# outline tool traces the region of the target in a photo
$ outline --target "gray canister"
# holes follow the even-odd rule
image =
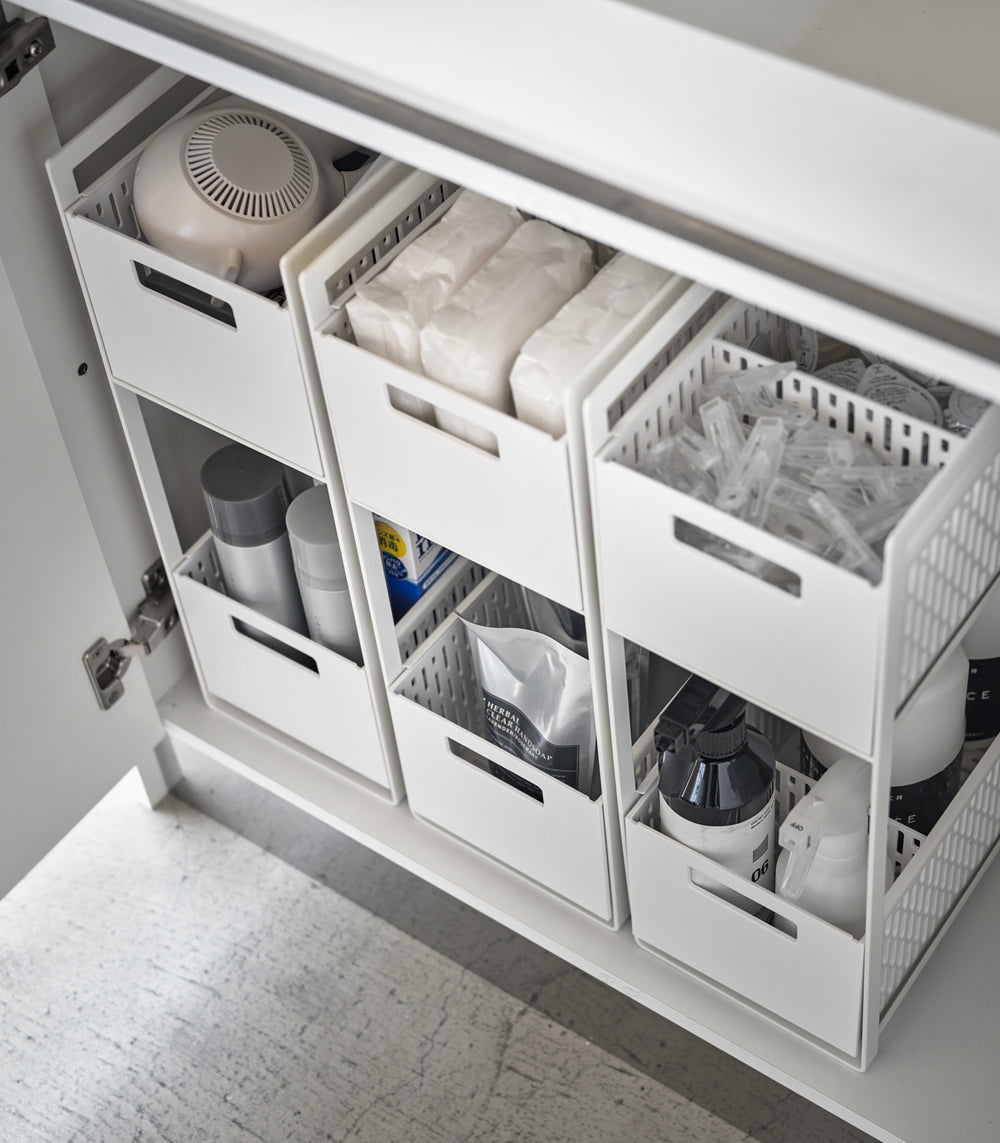
[[[200,479],[223,579],[229,596],[290,629],[305,635],[306,625],[295,577],[285,520],[288,504],[283,465],[243,445],[231,444],[213,453],[201,467]]]
[[[361,664],[362,660],[359,637],[345,573],[343,556],[337,533],[327,488],[316,485],[297,496],[288,511],[286,520],[295,571],[310,636],[317,642]]]

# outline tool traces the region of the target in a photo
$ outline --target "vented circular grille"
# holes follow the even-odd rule
[[[307,200],[314,184],[314,167],[302,145],[283,126],[253,112],[237,110],[217,114],[203,121],[192,132],[185,147],[185,160],[192,180],[201,193],[219,209],[242,219],[273,220],[291,214]]]

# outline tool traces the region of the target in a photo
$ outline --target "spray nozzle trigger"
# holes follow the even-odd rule
[[[656,726],[654,739],[657,752],[675,754],[690,746],[701,732],[716,727],[726,726],[745,710],[746,701],[707,680],[692,674],[677,692],[661,713]]]
[[[778,891],[788,900],[797,900],[801,894],[818,849],[824,838],[855,834],[863,830],[867,834],[867,816],[870,800],[870,765],[860,759],[844,756],[835,762],[805,797],[801,799],[783,821],[779,831],[779,845],[790,853]]]

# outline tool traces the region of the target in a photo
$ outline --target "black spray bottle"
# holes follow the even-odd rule
[[[692,675],[661,714],[655,730],[655,746],[658,755],[660,831],[762,887],[774,890],[775,755],[766,737],[746,727],[746,702],[708,681]],[[742,905],[740,898],[717,883],[695,877],[696,883],[709,885],[718,895]]]

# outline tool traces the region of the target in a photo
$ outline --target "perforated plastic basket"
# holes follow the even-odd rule
[[[466,634],[456,613],[413,654],[393,687],[390,702],[409,805],[417,817],[444,830],[605,922],[612,921],[612,903],[602,797],[591,798],[485,740],[482,702]],[[526,626],[520,592],[508,581],[494,575],[487,578],[457,610],[471,621],[493,626]]]
[[[636,768],[642,773],[653,767],[641,788],[639,801],[626,819],[625,837],[633,935],[643,948],[679,962],[818,1039],[850,1059],[859,1051],[866,943],[737,875],[658,831],[659,801],[650,730],[636,745]],[[803,775],[779,762],[776,777],[776,826],[813,784]],[[923,839],[913,831],[892,822],[889,838],[899,867],[912,859]],[[697,883],[708,877],[740,895],[751,909],[763,908],[784,920],[786,932]]]
[[[642,948],[680,963],[825,1044],[856,1066],[865,1000],[866,957],[870,956],[868,936],[858,939],[727,870],[658,831],[658,799],[651,730],[635,745],[635,773],[645,775],[636,805],[626,818],[625,839],[633,934]],[[882,1023],[889,1019],[945,927],[967,899],[971,885],[1000,840],[1000,742],[976,763],[943,817],[927,837],[897,822],[888,822],[888,852],[894,861],[896,880],[885,895],[882,925],[882,961],[872,996]],[[776,784],[777,824],[813,785],[804,775],[778,762]],[[751,908],[762,907],[783,918],[792,936],[694,882],[707,876],[743,897]]]
[[[341,767],[389,790],[393,785],[380,740],[377,715],[372,706],[370,670],[265,617],[253,609],[227,596],[210,533],[205,533],[174,570],[174,582],[178,603],[207,698],[228,704],[313,749]],[[405,617],[396,630],[401,658],[412,654],[484,577],[484,570],[461,559]]]
[[[676,428],[691,406],[691,395],[718,374],[762,365],[768,360],[738,346],[776,319],[736,300],[722,310],[620,420],[610,441],[598,453],[594,471],[596,540],[604,621],[613,630],[860,755],[871,756],[879,711],[889,718],[900,707],[1000,569],[1000,408],[991,408],[965,440],[797,371],[780,383],[780,398],[818,411],[820,422],[842,428],[896,463],[943,466],[886,541],[883,578],[877,585],[807,551],[673,489],[638,471],[646,449]],[[708,554],[690,541],[699,532],[728,542],[782,567],[798,587],[795,595]],[[960,454],[961,464],[947,463]]]

